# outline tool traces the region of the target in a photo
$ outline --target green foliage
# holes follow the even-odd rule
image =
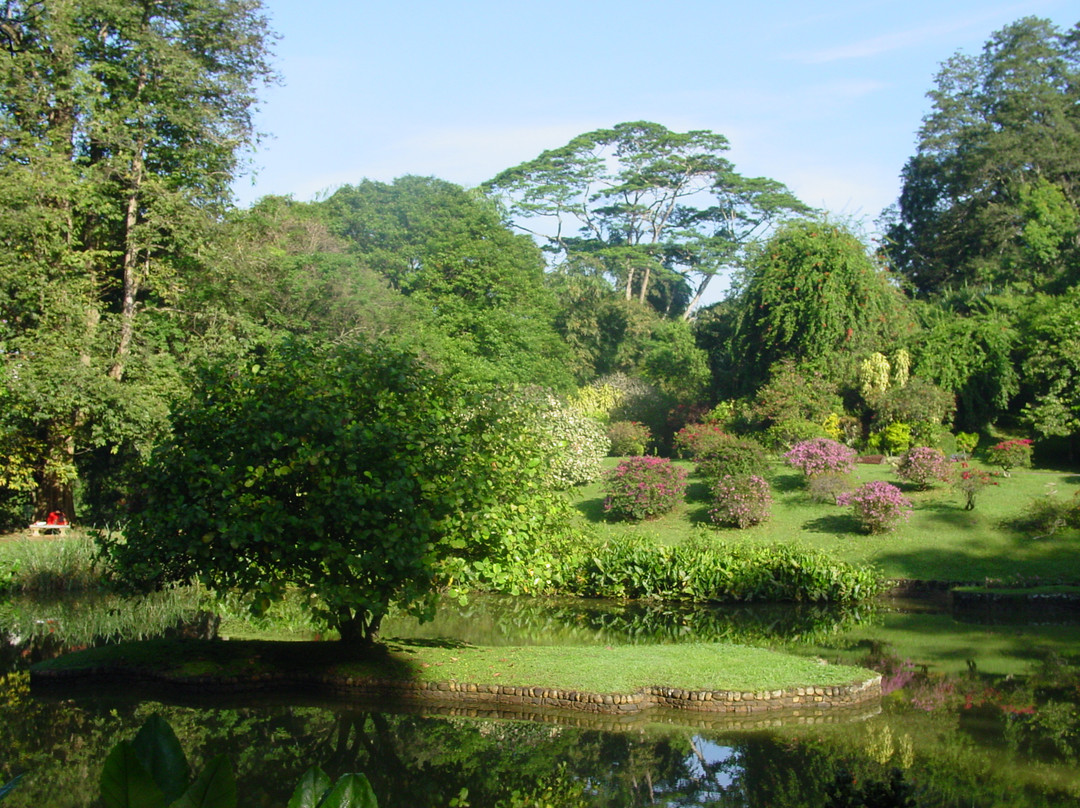
[[[1060,145],[1076,142],[1080,130],[1075,113],[1080,76],[1080,48],[1074,31],[1062,31],[1048,20],[1027,16],[994,33],[978,56],[955,55],[944,63],[929,94],[934,106],[920,129],[917,153],[905,164],[899,208],[889,229],[889,252],[899,270],[921,296],[961,287],[1011,287],[1024,292],[1057,288],[1076,281],[1077,151]]]
[[[791,360],[783,359],[770,368],[768,381],[754,395],[751,411],[751,418],[757,428],[767,428],[780,424],[789,424],[797,422],[809,422],[821,426],[832,413],[843,411],[842,402],[837,393],[837,385],[812,367],[798,364]],[[823,433],[809,437],[825,437]]]
[[[969,455],[973,453],[979,442],[979,435],[974,433],[958,432],[955,437],[957,447],[959,451]]]
[[[144,473],[124,540],[107,540],[104,548],[114,566],[129,579],[146,587],[198,577],[214,590],[237,589],[251,597],[254,609],[260,612],[294,585],[317,593],[319,600],[311,604],[349,640],[371,641],[391,602],[429,615],[439,560],[451,556],[480,557],[497,548],[505,535],[543,533],[562,520],[566,506],[544,483],[545,450],[532,438],[537,415],[517,397],[477,388],[431,371],[413,357],[378,345],[344,344],[316,348],[291,339],[244,366],[208,368],[193,399],[177,415],[174,438],[159,449]]]
[[[614,518],[638,521],[667,513],[683,502],[686,486],[686,472],[665,458],[646,456],[626,458],[608,476],[606,487],[607,494],[604,503],[604,510]]]
[[[1080,529],[1080,501],[1075,494],[1072,498],[1064,499],[1052,494],[1031,499],[1021,514],[1009,521],[1009,526],[1023,533],[1031,539],[1043,539],[1060,535],[1062,531]]]
[[[682,320],[659,323],[653,330],[642,364],[642,372],[646,379],[662,391],[675,402],[687,405],[696,403],[705,397],[710,378],[706,352],[697,346],[689,325]]]
[[[659,546],[652,542],[627,538],[608,542],[592,551],[580,568],[568,577],[568,587],[576,594],[587,597],[654,598],[670,600],[714,601],[772,601],[851,602],[869,598],[881,591],[882,581],[872,569],[854,566],[819,553],[785,545],[753,546],[698,541],[676,547]]]
[[[905,386],[892,386],[883,395],[868,400],[874,412],[875,423],[886,425],[896,422],[916,423],[923,422],[936,425],[943,424],[951,424],[955,408],[955,395],[917,376],[913,376]]]
[[[457,347],[472,374],[500,383],[539,384],[561,391],[572,388],[570,353],[555,329],[556,300],[545,284],[541,254],[529,237],[512,234],[503,223],[494,202],[449,182],[428,177],[404,176],[389,184],[367,180],[355,186],[343,186],[324,202],[317,203],[332,230],[358,262],[380,274],[394,289],[411,299]]]
[[[611,445],[609,452],[611,456],[620,457],[645,454],[651,442],[651,432],[646,425],[631,421],[618,421],[609,425],[607,429],[607,435]]]
[[[534,406],[537,413],[535,427],[538,438],[548,457],[545,472],[547,481],[555,487],[564,488],[593,481],[601,475],[601,461],[609,452],[611,442],[602,423],[553,397],[541,395]]]
[[[121,741],[112,748],[104,764],[100,781],[100,803],[106,808],[235,808],[238,801],[233,769],[227,758],[222,755],[212,758],[192,781],[186,757],[173,729],[160,716],[154,715],[147,719],[132,741]],[[335,783],[316,765],[303,776],[288,804],[288,808],[377,808],[377,802],[370,784],[362,774],[346,774]]]
[[[822,368],[828,379],[853,384],[857,373],[855,358],[891,348],[909,329],[903,299],[883,268],[875,263],[864,244],[850,231],[828,222],[811,220],[786,223],[764,244],[754,249],[737,292],[738,321],[729,349],[744,391],[755,389],[775,362],[786,360]]]
[[[806,481],[806,489],[809,496],[812,501],[825,504],[838,504],[839,497],[851,490],[853,476],[849,473],[833,472],[824,472],[813,476]]]
[[[754,440],[726,436],[722,439],[711,441],[696,456],[698,474],[706,479],[715,480],[725,476],[755,476],[762,477],[766,475],[770,467],[769,459],[764,448]]]
[[[1036,296],[1024,313],[1021,324],[1022,337],[1021,342],[1023,385],[1022,420],[1041,436],[1069,436],[1080,432],[1080,326],[1080,288],[1074,288],[1056,297]]]

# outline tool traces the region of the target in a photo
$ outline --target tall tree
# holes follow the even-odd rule
[[[663,314],[689,316],[715,275],[736,263],[746,246],[776,222],[809,210],[780,183],[770,179],[742,177],[723,155],[730,147],[725,136],[701,129],[678,134],[656,123],[638,121],[578,135],[567,144],[502,172],[482,187],[502,199],[514,224],[540,239],[558,263],[576,254],[592,254],[603,262],[624,297],[653,305]]]
[[[140,329],[152,314],[174,300],[208,227],[223,210],[244,149],[255,137],[251,115],[258,85],[273,78],[267,62],[269,33],[257,0],[11,0],[0,11],[0,225],[4,249],[0,251],[0,338],[5,358],[3,399],[28,417],[42,439],[26,459],[38,487],[37,511],[59,506],[70,509],[75,454],[88,446],[120,443],[161,382],[156,359],[162,348],[153,329]],[[8,437],[26,428],[5,419],[0,428]],[[53,405],[36,409],[29,395]]]
[[[404,176],[389,184],[369,180],[341,188],[320,205],[330,226],[358,262],[378,272],[456,343],[464,360],[472,362],[471,373],[494,380],[544,384],[561,390],[572,386],[570,352],[555,329],[556,301],[545,285],[542,255],[528,237],[511,232],[503,223],[494,204],[479,194],[431,177]]]
[[[1080,25],[1065,33],[1047,20],[1030,17],[1019,20],[993,35],[978,57],[958,54],[945,62],[929,95],[934,106],[920,129],[917,153],[905,164],[899,207],[888,212],[890,249],[897,271],[907,277],[919,294],[932,294],[956,286],[1053,290],[1080,280],[1080,37]]]

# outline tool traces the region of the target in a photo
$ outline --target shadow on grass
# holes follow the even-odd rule
[[[606,516],[604,509],[605,497],[597,497],[597,498],[586,500],[576,503],[575,507],[591,522],[601,522],[605,520]]]
[[[686,497],[688,502],[694,502],[707,503],[710,498],[710,488],[707,482],[703,481],[692,482],[687,486]]]
[[[802,475],[798,473],[789,473],[787,474],[778,474],[771,479],[771,485],[778,493],[789,493],[798,491],[804,488],[804,479]]]
[[[699,526],[709,526],[712,524],[709,516],[709,508],[708,504],[703,504],[699,507],[686,509],[686,516],[689,522],[696,527]]]
[[[1039,578],[1044,583],[1080,584],[1080,555],[1076,542],[1056,538],[1042,542],[1016,540],[1017,556],[987,555],[983,544],[974,538],[965,545],[954,545],[947,549],[927,548],[924,543],[916,549],[904,550],[902,542],[893,543],[887,551],[877,556],[875,562],[889,569],[897,571],[897,577],[927,580],[939,580],[970,583],[980,583],[989,578],[1001,580]]]
[[[828,534],[832,535],[839,534],[862,534],[861,525],[857,518],[850,514],[842,513],[823,516],[803,522],[802,528],[808,532]]]

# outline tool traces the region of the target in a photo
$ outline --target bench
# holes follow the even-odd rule
[[[28,528],[31,536],[48,535],[48,534],[63,535],[71,528],[71,524],[48,524],[44,522],[32,523]]]

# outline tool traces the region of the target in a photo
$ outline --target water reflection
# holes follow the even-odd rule
[[[387,712],[374,704],[313,702],[300,693],[287,704],[217,699],[168,703],[130,693],[68,692],[49,698],[30,693],[25,672],[0,677],[0,783],[23,770],[28,775],[3,806],[91,806],[101,765],[112,743],[132,735],[148,714],[159,711],[173,724],[196,769],[212,755],[225,754],[237,767],[242,805],[283,806],[301,772],[320,761],[332,776],[362,770],[374,783],[382,806],[557,806],[880,806],[1054,806],[1080,804],[1080,663],[1075,657],[1080,632],[1075,615],[1039,612],[1023,625],[961,612],[942,602],[884,602],[871,609],[773,608],[680,609],[662,605],[476,598],[465,608],[445,608],[435,625],[388,621],[388,634],[453,637],[480,644],[736,641],[777,646],[831,659],[872,663],[885,673],[891,691],[879,713],[831,724],[789,724],[756,731],[717,725],[594,725],[538,715],[535,720]],[[56,623],[37,623],[43,614],[25,603],[13,621],[11,604],[0,605],[0,633],[18,639],[6,652],[9,665],[22,669],[29,658],[103,636],[100,628],[75,630],[86,605],[43,606]],[[39,642],[28,644],[26,626]]]

